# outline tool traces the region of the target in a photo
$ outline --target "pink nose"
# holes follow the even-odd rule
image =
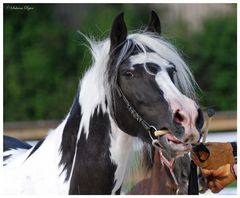
[[[184,127],[184,131],[185,131],[182,141],[186,143],[196,143],[198,140],[200,135],[196,127],[196,122],[198,115],[198,108],[195,102],[189,98],[185,96],[184,99],[184,101],[178,102],[175,101],[175,103],[172,107],[173,111],[173,119],[174,123],[178,124]]]

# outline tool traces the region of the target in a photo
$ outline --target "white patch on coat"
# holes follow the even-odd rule
[[[140,53],[136,55],[130,57],[130,61],[132,65],[139,64],[149,63],[153,63],[160,66],[160,67],[164,67],[165,68],[170,66],[168,61],[167,61],[158,55],[158,54],[151,52],[147,53]]]
[[[177,88],[173,83],[170,78],[166,70],[161,70],[163,71],[158,72],[155,78],[156,81],[159,87],[163,92],[163,95],[165,99],[170,105],[171,108],[173,112],[176,110],[184,110],[184,112],[187,112],[186,122],[187,121],[191,123],[195,123],[195,120],[192,119],[197,118],[197,110],[198,106],[197,105],[194,101],[190,99],[180,92]]]
[[[122,131],[116,126],[115,122],[111,119],[111,123],[112,133],[110,136],[111,144],[110,148],[111,158],[112,162],[117,165],[117,168],[115,174],[114,181],[116,182],[114,187],[111,194],[115,194],[117,190],[121,187],[126,171],[127,166],[129,163],[129,156],[132,149],[132,147],[133,137]]]
[[[106,97],[106,71],[107,63],[109,58],[108,55],[110,47],[109,42],[101,42],[97,43],[89,40],[91,47],[91,51],[93,58],[93,63],[91,67],[85,74],[83,78],[80,83],[80,91],[79,102],[81,106],[82,117],[77,138],[79,140],[81,133],[83,127],[85,135],[86,133],[86,138],[88,138],[89,130],[89,126],[90,120],[94,112],[97,107],[102,109],[103,113],[107,112],[106,111],[105,99]]]
[[[159,87],[163,92],[165,100],[169,102],[173,101],[171,100],[177,100],[175,99],[181,100],[183,98],[183,94],[180,93],[180,92],[175,86],[171,80],[166,70],[161,70],[163,71],[158,72],[155,78],[156,81]]]
[[[8,159],[7,165],[3,167],[3,176],[4,180],[2,188],[4,194],[64,194],[68,194],[69,182],[65,182],[66,174],[64,171],[62,174],[63,167],[58,165],[61,159],[61,155],[59,150],[61,143],[63,130],[66,123],[67,117],[56,129],[51,131],[42,144],[27,160],[27,158],[31,152],[34,148],[34,147],[20,154],[19,152],[24,151],[22,150],[10,151],[4,152],[4,155],[11,152],[14,154]]]
[[[98,111],[99,113],[99,108],[101,108],[104,114],[106,111],[105,98],[106,98],[104,89],[103,80],[103,74],[102,74],[96,70],[98,70],[98,68],[94,67],[86,73],[85,76],[81,82],[81,90],[79,98],[79,102],[81,106],[81,108],[82,116],[77,139],[79,140],[81,134],[82,128],[84,128],[84,132],[86,135],[86,139],[88,138],[89,130],[90,119],[91,119],[97,107],[98,107]]]
[[[16,159],[16,157],[17,157],[27,152],[28,150],[29,149],[17,148],[16,149],[12,149],[8,150],[3,153],[3,157],[5,157],[9,156],[5,161],[4,159],[3,165],[6,165],[10,163]]]

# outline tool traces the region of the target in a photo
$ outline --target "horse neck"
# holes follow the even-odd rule
[[[117,193],[121,186],[126,168],[132,140],[130,136],[120,130],[111,117],[107,105],[105,97],[103,102],[97,102],[95,98],[99,99],[98,93],[94,93],[96,97],[88,97],[84,99],[83,95],[86,93],[86,90],[81,88],[80,93],[76,96],[70,112],[67,118],[65,126],[63,130],[62,141],[61,145],[62,157],[60,163],[63,167],[63,169],[66,173],[66,181],[69,181],[69,194],[113,194]],[[88,91],[98,90],[95,88],[93,88]],[[83,86],[85,82],[81,82]],[[88,108],[84,107],[86,104]]]

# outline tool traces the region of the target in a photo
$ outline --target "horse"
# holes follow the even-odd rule
[[[191,150],[191,145],[197,142],[200,137],[200,129],[203,124],[202,112],[199,106],[195,92],[197,84],[190,70],[175,48],[161,36],[161,26],[160,21],[156,13],[152,10],[149,22],[146,29],[133,33],[129,33],[124,18],[124,12],[117,15],[113,21],[109,38],[101,41],[92,40],[85,36],[90,45],[90,49],[93,59],[92,64],[80,81],[75,98],[67,116],[54,130],[50,130],[47,136],[30,149],[25,144],[17,148],[6,142],[4,153],[3,171],[4,179],[3,185],[4,193],[14,194],[120,194],[124,176],[127,167],[131,159],[130,154],[134,139],[139,139],[145,143],[152,144],[153,140],[158,140],[159,146],[166,151],[167,155],[173,158],[180,156]],[[168,130],[167,134],[159,138],[153,132],[160,129]]]

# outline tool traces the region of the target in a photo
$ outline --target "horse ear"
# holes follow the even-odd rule
[[[155,11],[152,10],[151,12],[151,16],[149,21],[148,26],[146,30],[146,31],[151,32],[155,32],[161,34],[161,27],[160,20],[158,16]]]
[[[124,20],[124,14],[123,12],[116,16],[113,22],[110,36],[111,46],[111,50],[112,50],[125,41],[127,37],[127,27]]]

